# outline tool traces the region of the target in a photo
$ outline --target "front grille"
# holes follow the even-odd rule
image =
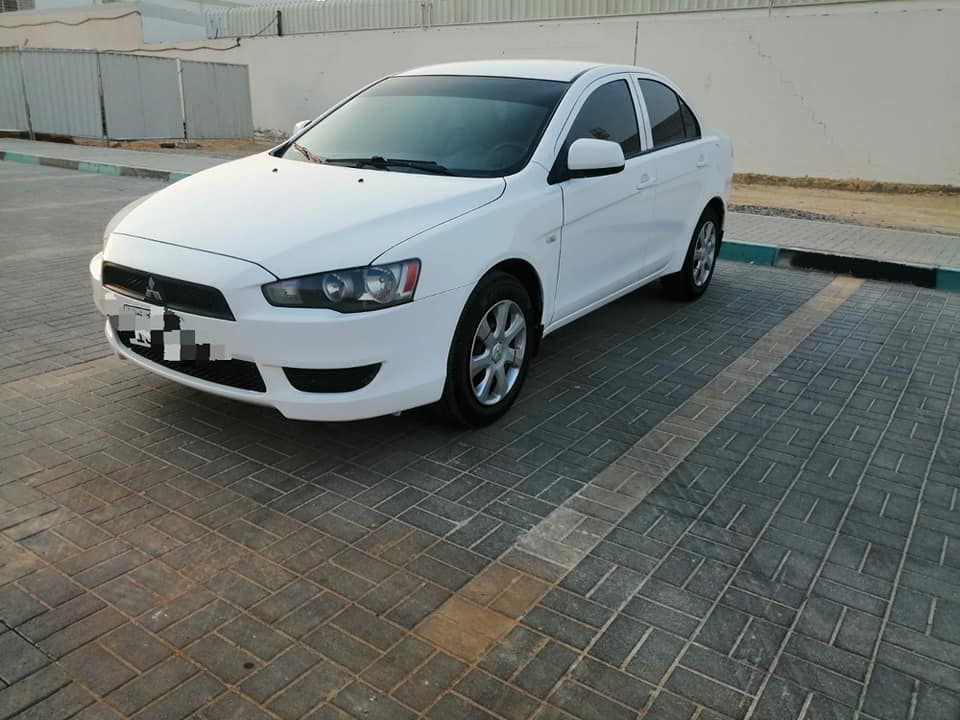
[[[154,274],[110,263],[104,262],[102,268],[102,282],[106,288],[123,295],[156,305],[162,305],[168,308],[198,315],[233,321],[235,319],[222,293],[216,288]]]
[[[338,369],[311,369],[283,368],[284,373],[293,387],[303,392],[320,393],[340,393],[358,390],[369,384],[377,374],[382,365],[378,363],[359,367]]]
[[[252,362],[239,360],[188,360],[172,361],[163,359],[162,346],[147,348],[130,342],[131,332],[117,332],[121,344],[139,356],[164,367],[205,381],[251,391],[265,392],[265,385],[256,364]]]

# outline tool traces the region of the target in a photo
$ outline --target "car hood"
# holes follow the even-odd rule
[[[112,231],[255,262],[280,278],[368,264],[387,249],[422,232],[495,200],[504,192],[504,178],[467,178],[407,172],[360,169],[287,160],[261,154],[213,167],[177,182],[151,196],[124,217]]]

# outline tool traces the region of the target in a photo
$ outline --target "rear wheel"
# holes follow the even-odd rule
[[[720,220],[715,210],[708,208],[703,213],[694,230],[683,266],[679,272],[662,278],[662,283],[669,295],[678,299],[687,300],[695,299],[705,292],[713,275],[720,244]]]
[[[495,271],[484,278],[470,296],[457,327],[451,349],[446,384],[441,404],[449,416],[461,424],[474,427],[486,425],[501,417],[515,401],[526,375],[530,361],[535,323],[532,303],[524,286],[512,275]]]

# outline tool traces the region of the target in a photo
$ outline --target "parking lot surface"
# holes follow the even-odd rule
[[[111,357],[89,294],[86,265],[112,212],[160,183],[0,162],[0,718],[221,718],[599,720],[683,720],[837,718],[956,720],[960,714],[960,294],[723,262],[708,294],[693,305],[668,302],[652,287],[633,294],[547,338],[517,405],[503,421],[482,431],[453,431],[424,411],[350,424],[309,424],[185,389]]]

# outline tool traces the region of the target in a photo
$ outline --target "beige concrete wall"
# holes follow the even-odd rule
[[[737,170],[798,176],[853,177],[881,180],[960,185],[960,42],[960,6],[943,10],[737,20],[711,24],[665,20],[639,24],[638,62],[653,65],[682,85],[715,126],[728,129],[734,140]]]
[[[140,16],[134,3],[111,3],[113,4],[70,10],[33,11],[0,14],[0,47],[17,45],[44,48],[135,49],[143,46],[140,21]]]
[[[239,47],[219,51],[206,49],[165,52],[187,58],[249,64],[255,126],[262,128],[289,130],[295,121],[315,115],[358,86],[399,69],[435,62],[496,57],[550,57],[641,64],[660,70],[680,84],[711,124],[729,133],[734,141],[736,170],[746,172],[960,185],[960,45],[960,3],[915,1],[833,6],[826,11],[713,13],[586,21],[528,23],[240,39]],[[229,48],[236,40],[218,40],[192,44]]]

